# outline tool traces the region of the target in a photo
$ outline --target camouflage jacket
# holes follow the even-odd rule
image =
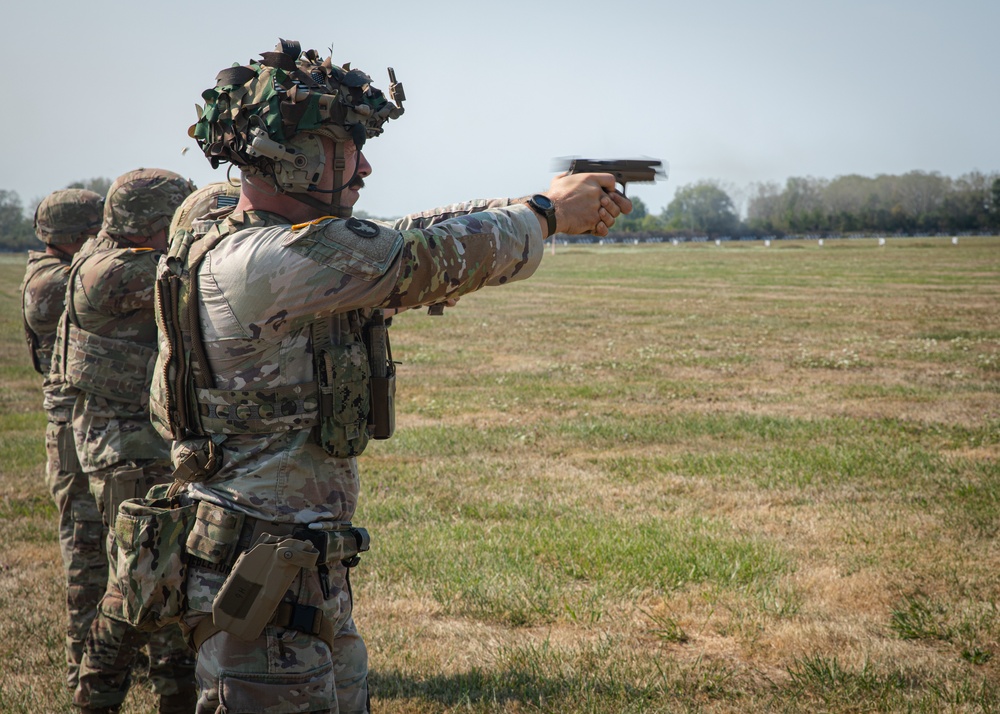
[[[209,250],[199,269],[198,307],[202,337],[217,388],[230,390],[280,387],[313,381],[312,323],[328,320],[335,324],[342,313],[369,308],[407,308],[437,302],[488,286],[528,278],[536,269],[543,253],[543,237],[532,209],[503,200],[459,205],[402,219],[395,226],[356,219],[325,219],[293,227],[270,213],[235,213],[227,219],[241,227]],[[356,458],[333,458],[313,438],[309,428],[265,434],[229,434],[222,443],[223,467],[209,481],[188,486],[193,496],[267,520],[307,523],[319,520],[350,521],[356,508],[359,486]]]
[[[156,349],[156,328],[154,316],[154,282],[157,261],[161,253],[152,249],[131,247],[130,243],[99,236],[87,241],[73,259],[73,279],[67,291],[67,319],[71,311],[75,314],[78,326],[89,334],[122,341],[139,348]],[[169,459],[169,446],[154,430],[149,419],[148,388],[151,362],[146,369],[145,393],[136,398],[118,399],[82,390],[74,406],[73,419],[78,455],[85,471],[107,468],[123,461],[146,459]]]
[[[76,397],[74,391],[66,385],[59,374],[50,375],[50,367],[58,322],[64,310],[66,289],[70,266],[70,258],[52,255],[46,252],[29,251],[26,273],[21,287],[23,316],[33,363],[44,376],[43,385],[43,406],[50,419],[61,422],[69,421]]]

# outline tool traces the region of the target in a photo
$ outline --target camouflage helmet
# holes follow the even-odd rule
[[[238,182],[234,184],[229,181],[210,183],[200,188],[188,195],[174,213],[168,233],[171,243],[179,232],[190,234],[202,232],[199,225],[205,217],[210,219],[217,214],[224,213],[226,209],[233,209],[239,200],[240,194],[240,186]]]
[[[351,140],[360,151],[367,139],[381,135],[384,122],[402,115],[403,90],[390,67],[390,102],[379,89],[371,86],[371,77],[359,70],[334,65],[331,58],[321,59],[315,49],[302,52],[299,42],[280,40],[274,51],[261,53],[262,60],[224,69],[217,75],[216,86],[203,92],[204,107],[198,107],[199,120],[189,131],[215,169],[225,161],[251,174],[261,176],[281,191],[293,194],[314,190],[325,167],[326,158],[319,137],[326,136],[333,140],[338,155],[342,156],[343,144]],[[335,166],[334,184],[342,188],[347,184],[337,175]]]
[[[42,200],[35,211],[34,220],[34,229],[38,238],[48,245],[57,245],[77,243],[98,232],[101,226],[104,197],[92,191],[81,189],[64,189],[52,193]]]
[[[176,173],[161,169],[137,169],[122,175],[112,183],[105,201],[101,234],[128,239],[151,236],[168,227],[174,212],[187,196],[195,190],[195,184]]]

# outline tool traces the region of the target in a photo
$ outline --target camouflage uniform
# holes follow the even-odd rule
[[[109,191],[101,234],[89,240],[74,257],[66,299],[62,371],[79,392],[73,409],[73,426],[78,457],[101,512],[109,561],[114,564],[117,547],[112,528],[119,502],[145,494],[152,485],[170,481],[169,448],[149,423],[148,402],[149,371],[155,354],[156,334],[153,306],[155,270],[160,251],[134,244],[165,229],[174,210],[195,187],[174,173],[157,170],[137,170],[118,178]],[[195,659],[175,626],[150,635],[139,632],[122,621],[119,593],[112,565],[103,599],[89,634],[74,703],[86,709],[114,710],[122,703],[129,685],[131,667],[139,650],[148,642],[150,653],[149,673],[153,688],[160,696],[160,711],[182,711],[194,702],[193,673]]]
[[[78,462],[70,423],[76,394],[58,375],[50,376],[49,372],[58,321],[63,312],[71,255],[59,246],[76,245],[100,229],[103,197],[91,191],[68,189],[55,192],[41,201],[35,216],[35,228],[39,239],[57,249],[47,252],[30,251],[25,278],[21,286],[23,315],[33,365],[43,376],[43,405],[47,418],[45,441],[47,454],[46,479],[59,513],[59,539],[67,586],[66,597],[68,620],[66,639],[67,685],[71,692],[76,688],[85,639],[106,584],[107,566],[100,514],[88,488],[88,481]]]
[[[313,334],[322,321],[333,334],[343,333],[346,313],[361,306],[396,308],[436,302],[489,285],[497,285],[530,276],[541,258],[542,238],[534,213],[525,206],[510,206],[453,218],[427,229],[398,230],[370,222],[326,220],[296,230],[273,214],[251,212],[234,214],[228,221],[233,232],[208,253],[200,273],[199,304],[205,345],[218,390],[240,390],[252,385],[273,389],[314,380]],[[248,642],[222,631],[203,642],[198,656],[199,712],[228,711],[272,711],[367,711],[367,652],[354,626],[348,569],[339,563],[331,566],[328,598],[315,571],[303,571],[286,596],[289,602],[320,609],[336,633],[333,650],[318,637],[270,624],[257,642]],[[289,525],[317,522],[348,523],[354,515],[359,487],[356,458],[334,458],[314,439],[312,427],[265,433],[228,435],[222,443],[223,467],[210,481],[190,486],[191,496],[269,523]],[[189,610],[183,625],[193,631],[208,614],[226,574],[203,567],[192,567],[188,581]],[[438,214],[433,212],[406,221],[404,225],[431,225]],[[451,207],[440,215],[458,216],[484,204]]]
[[[363,336],[384,308],[417,307],[530,276],[540,262],[544,239],[533,209],[504,200],[463,204],[421,214],[392,225],[354,219],[349,206],[338,205],[339,192],[357,178],[347,174],[346,145],[380,135],[384,122],[401,116],[403,92],[390,70],[392,102],[386,99],[365,74],[283,40],[260,61],[221,71],[191,132],[214,166],[229,161],[250,177],[327,217],[296,226],[280,215],[257,210],[237,211],[218,223],[184,255],[172,253],[160,262],[157,290],[161,297],[160,344],[151,390],[151,418],[161,434],[174,440],[175,475],[184,475],[199,515],[187,540],[187,603],[182,625],[198,650],[199,714],[313,712],[350,714],[368,711],[367,650],[354,625],[349,571],[357,562],[342,532],[360,538],[351,523],[359,494],[357,457],[370,435],[381,435],[366,422],[374,399],[373,352]],[[293,580],[260,635],[241,624],[221,630],[229,597],[218,597],[228,577],[241,605],[252,600],[235,557],[268,540],[262,533],[290,543],[323,543],[330,551],[315,567],[290,568]],[[332,178],[333,198],[320,201],[314,184]]]

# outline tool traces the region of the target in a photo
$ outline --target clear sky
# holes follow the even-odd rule
[[[491,3],[463,0],[302,3],[298,16],[284,15],[291,2],[248,0],[226,3],[90,0],[36,0],[5,7],[0,36],[8,60],[1,125],[0,189],[16,191],[26,206],[75,180],[99,176],[113,178],[138,166],[170,168],[202,184],[224,178],[224,170],[213,171],[186,131],[195,118],[194,106],[221,68],[255,59],[284,36],[360,68],[386,89],[391,65],[407,91],[406,114],[365,148],[374,171],[357,207],[388,218],[470,198],[525,195],[547,187],[556,157],[660,157],[671,164],[668,182],[629,189],[655,213],[666,206],[679,186],[714,178],[739,196],[752,182],[811,176],[898,174],[917,169],[955,176],[974,170],[1000,171],[1000,0],[617,0],[512,0]]]

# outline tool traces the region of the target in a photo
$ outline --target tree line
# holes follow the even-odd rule
[[[632,214],[619,218],[612,230],[617,233],[674,236],[773,236],[810,234],[823,235],[866,233],[901,235],[936,233],[1000,233],[1000,173],[971,172],[954,179],[935,172],[913,171],[902,175],[881,175],[871,178],[858,175],[841,176],[831,180],[811,177],[790,177],[783,186],[772,182],[752,184],[748,193],[745,218],[740,216],[730,192],[720,181],[708,180],[679,187],[669,205],[658,215],[651,214],[641,200],[633,199],[635,206]]]
[[[669,205],[658,214],[652,214],[641,200],[633,197],[633,214],[620,217],[611,231],[618,235],[653,236],[780,236],[790,234],[828,235],[858,233],[877,233],[895,235],[984,232],[1000,234],[1000,172],[986,173],[974,171],[953,179],[935,172],[914,171],[901,175],[880,175],[873,178],[853,174],[832,179],[793,176],[782,185],[772,182],[750,184],[745,216],[741,216],[729,190],[718,180],[705,180],[679,187]],[[0,250],[20,251],[39,247],[33,231],[33,206],[26,212],[16,191],[0,190]],[[85,188],[105,195],[112,180],[101,177],[72,183],[66,188]]]
[[[37,199],[27,210],[24,206],[18,194],[13,191],[0,189],[0,251],[22,251],[32,249],[38,249],[41,245],[34,232],[34,212],[41,198]],[[64,188],[88,189],[102,195],[106,195],[112,182],[109,178],[98,177],[74,182]]]

